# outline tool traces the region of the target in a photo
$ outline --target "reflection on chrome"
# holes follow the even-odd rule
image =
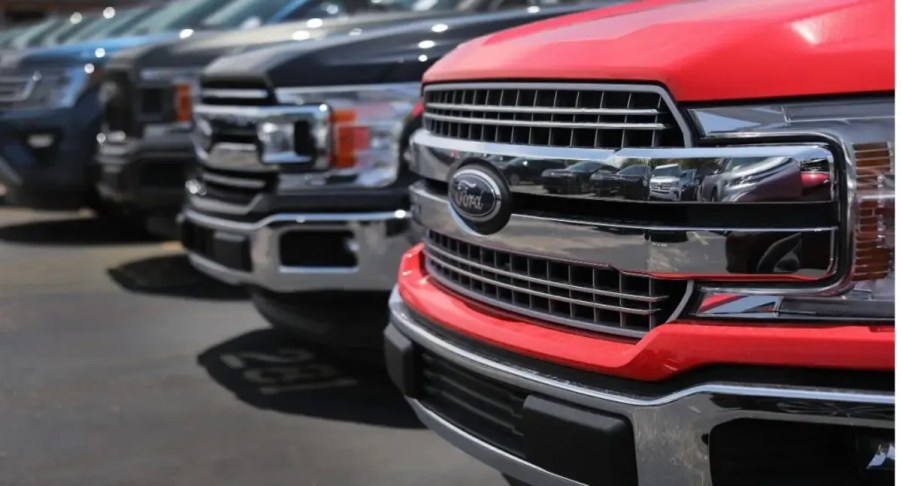
[[[688,313],[697,317],[715,319],[741,319],[746,321],[760,319],[772,322],[775,318],[787,321],[804,322],[810,320],[825,320],[824,310],[828,308],[835,321],[850,322],[859,319],[867,319],[871,321],[893,321],[895,313],[891,294],[879,293],[867,293],[860,291],[852,291],[843,299],[830,299],[819,297],[807,297],[764,295],[746,295],[702,290],[698,305]]]
[[[613,174],[618,170],[614,167],[600,162],[589,161],[585,161],[557,169],[548,169],[542,172],[541,177],[542,188],[550,194],[583,194],[591,192],[590,178],[598,174]]]
[[[450,166],[463,160],[476,158],[492,164],[506,177],[512,191],[538,195],[562,195],[583,198],[636,201],[673,202],[755,203],[760,202],[822,202],[835,200],[835,171],[833,154],[825,147],[815,144],[798,145],[700,148],[595,150],[583,149],[559,149],[547,151],[507,144],[456,140],[437,136],[423,130],[414,135],[414,144],[417,151],[417,172],[429,178],[446,179]]]
[[[764,276],[781,280],[812,281],[828,276],[833,266],[837,228],[811,226],[796,228],[742,227],[752,222],[739,220],[715,229],[683,224],[641,220],[626,221],[623,214],[605,215],[594,220],[576,219],[575,215],[559,215],[547,212],[536,214],[514,213],[507,224],[498,232],[478,237],[478,244],[497,250],[542,256],[550,259],[599,265],[637,274],[654,274],[665,278],[670,274],[683,278],[690,274],[701,279],[727,274]],[[448,209],[447,191],[430,188],[428,184],[418,182],[411,190],[412,209],[419,224],[455,239],[474,241],[473,231],[462,228]]]
[[[878,445],[877,449],[874,453],[866,468],[869,470],[874,470],[885,469],[894,470],[895,452],[894,443],[890,441],[891,442],[882,443]]]

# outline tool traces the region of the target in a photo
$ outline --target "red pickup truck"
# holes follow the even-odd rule
[[[532,24],[468,42],[437,63],[424,77],[424,126],[412,139],[413,170],[423,178],[411,188],[412,210],[424,241],[404,256],[385,334],[388,371],[424,423],[452,443],[516,480],[531,484],[590,485],[891,485],[894,466],[894,89],[893,2],[889,0],[700,0],[638,2]],[[589,160],[609,168],[604,184],[630,184],[601,191],[549,191],[523,170],[556,166],[560,176]],[[517,178],[508,177],[507,164],[517,164]]]

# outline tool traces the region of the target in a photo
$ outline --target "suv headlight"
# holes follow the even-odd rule
[[[808,291],[811,286],[794,288],[791,284],[779,289],[755,288],[748,290],[740,286],[705,284],[693,313],[697,317],[781,319],[795,321],[881,322],[894,320],[894,230],[895,204],[894,183],[895,169],[894,146],[894,103],[892,98],[748,106],[708,107],[688,110],[704,140],[717,144],[750,143],[818,142],[827,144],[837,155],[837,192],[843,221],[842,235],[834,252],[836,276],[828,286]],[[816,178],[820,172],[802,172],[809,179]]]
[[[66,108],[74,106],[82,95],[86,92],[91,85],[100,78],[100,69],[91,64],[74,68],[64,69],[50,69],[36,71],[33,78],[34,83],[26,98],[13,104],[15,109],[29,109]]]
[[[400,167],[399,139],[404,127],[405,118],[418,103],[420,92],[420,83],[397,83],[399,84],[276,89],[276,95],[279,105],[299,105],[314,108],[325,114],[325,122],[299,126],[294,123],[266,123],[258,125],[258,134],[265,161],[267,153],[284,153],[292,149],[297,153],[310,152],[310,158],[325,159],[329,169],[338,174],[356,177],[355,184],[367,187],[385,186],[396,180]]]

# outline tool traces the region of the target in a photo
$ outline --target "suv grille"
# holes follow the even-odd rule
[[[35,79],[34,74],[29,74],[4,72],[0,72],[0,105],[22,101],[28,99],[37,81]]]
[[[599,87],[572,85],[508,85],[482,85],[426,86],[424,124],[429,131],[440,136],[474,141],[557,147],[619,149],[626,147],[685,147],[686,141],[670,105],[656,88],[644,86],[603,86]]]
[[[430,230],[426,240],[426,268],[440,283],[469,297],[503,309],[544,320],[589,330],[635,337],[640,337],[657,325],[666,322],[675,311],[687,290],[688,283],[625,274],[616,270],[528,256],[491,249],[457,240]]]

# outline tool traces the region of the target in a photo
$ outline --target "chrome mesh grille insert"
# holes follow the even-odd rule
[[[571,85],[492,85],[477,85],[427,86],[424,95],[424,126],[432,133],[445,137],[475,141],[537,146],[618,149],[626,147],[685,147],[686,140],[672,110],[672,104],[667,103],[661,91],[648,86],[638,86],[582,87]]]
[[[687,282],[628,275],[616,270],[523,255],[488,248],[458,240],[430,230],[426,239],[426,270],[442,284],[469,297],[497,307],[539,319],[593,331],[636,337],[640,337],[656,326],[667,321],[680,303],[687,290]]]

